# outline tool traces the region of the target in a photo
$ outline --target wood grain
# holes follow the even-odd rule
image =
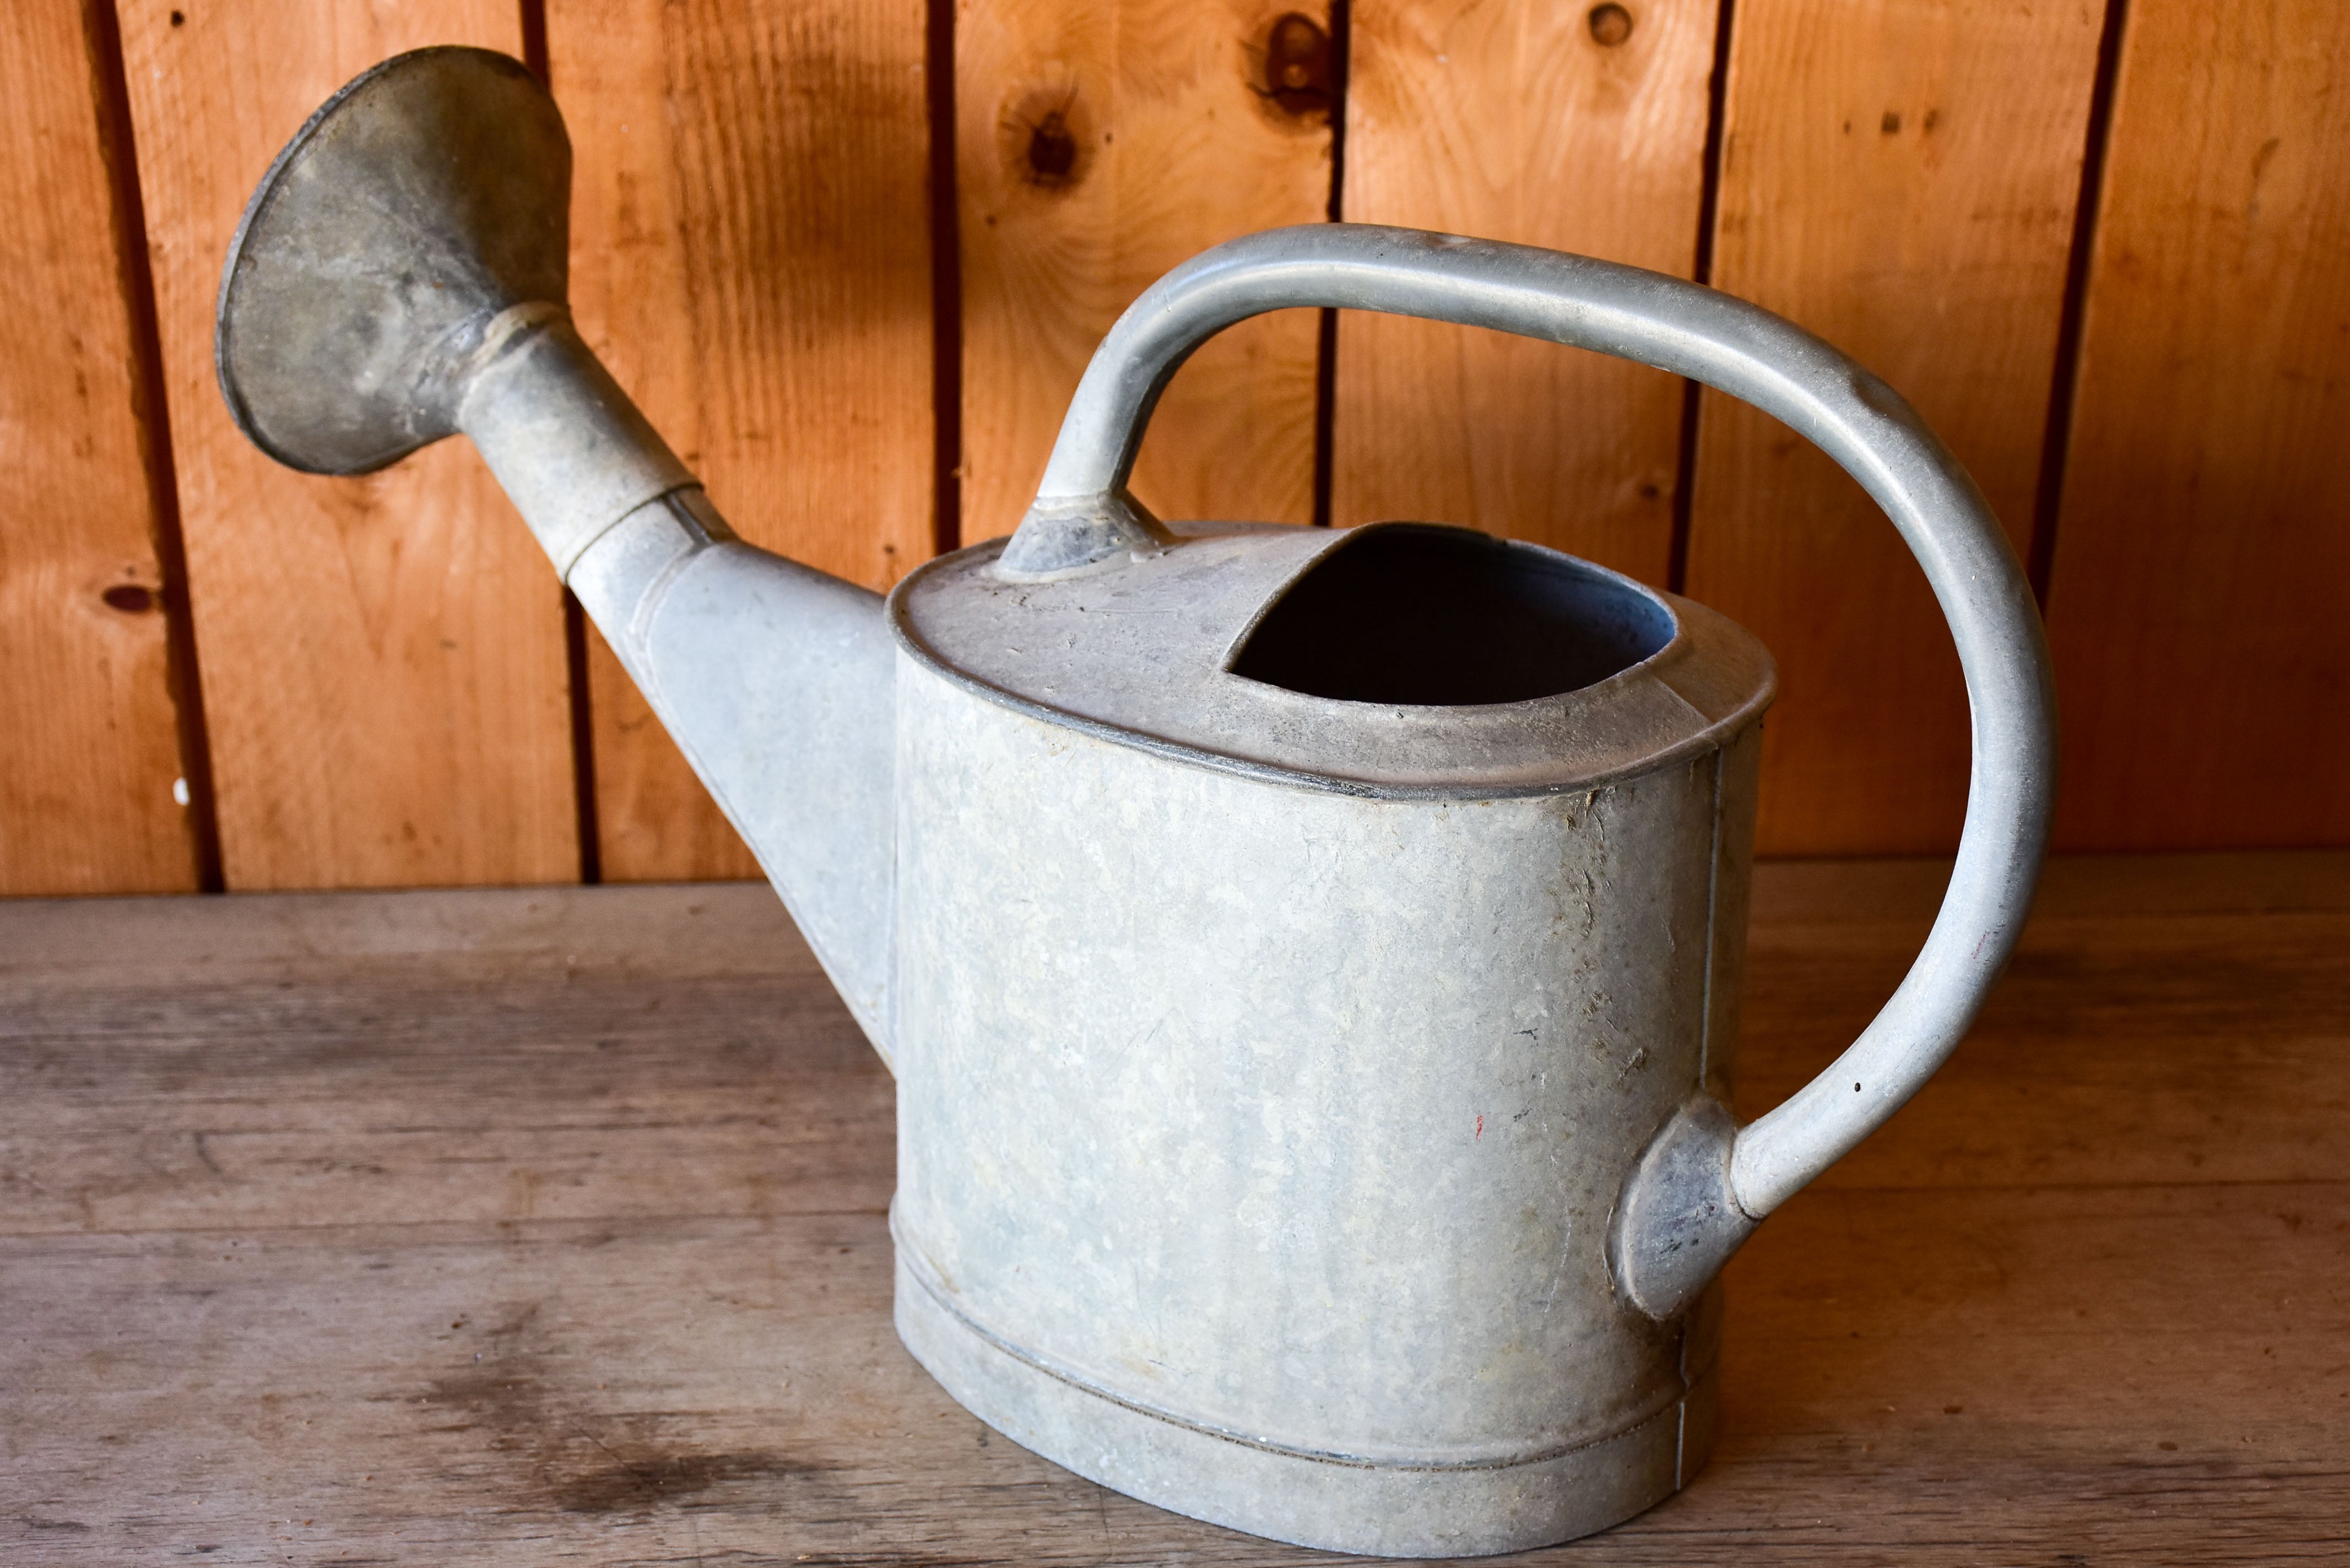
[[[1251,231],[1325,217],[1330,181],[1327,113],[1284,108],[1265,87],[1265,47],[1275,23],[1291,9],[1274,0],[1106,0],[1077,6],[1040,0],[962,0],[956,11],[957,153],[963,343],[962,539],[969,544],[1011,532],[1031,501],[1072,391],[1100,337],[1128,304],[1158,276],[1204,247]],[[1183,367],[1159,405],[1133,480],[1136,494],[1164,516],[1310,521],[1317,324],[1310,312],[1289,311],[1243,324],[1221,335]],[[1326,26],[1326,10],[1310,3],[1297,12]]]
[[[66,1231],[396,1224],[418,1216],[480,1222],[703,1213],[743,1215],[886,1207],[889,1175],[840,1160],[842,1143],[887,1147],[892,1127],[888,1079],[764,884],[648,888],[595,901],[522,889],[360,899],[318,895],[216,899],[195,919],[171,902],[22,907],[48,916],[37,924],[0,914],[16,943],[0,963],[0,1033],[33,1049],[6,1057],[5,1094],[52,1116],[40,1161],[0,1168],[0,1212],[15,1229]],[[418,1093],[472,1101],[454,1120],[415,1116]],[[95,1012],[113,1021],[62,1051],[61,1024]],[[102,955],[116,941],[145,956],[135,980]],[[296,1078],[268,1089],[255,1076],[296,1062]]]
[[[327,95],[364,67],[404,48],[452,41],[519,51],[518,13],[498,0],[281,6],[253,0],[122,0],[121,34],[153,264],[170,421],[213,759],[225,878],[232,888],[535,882],[575,878],[578,870],[559,589],[540,554],[469,447],[447,441],[378,475],[348,481],[307,477],[276,466],[234,431],[213,382],[213,313],[222,262],[244,201],[276,151]]]
[[[1887,1131],[1823,1177],[1823,1189],[2126,1185],[2331,1181],[2339,1168],[2340,1128],[2350,1122],[2350,1083],[2328,1066],[2350,998],[2350,961],[2342,947],[2350,899],[2350,860],[2335,857],[2321,898],[2272,908],[2134,907],[2147,888],[2101,875],[2085,901],[2078,876],[2048,890],[1976,1033]],[[1756,914],[1738,1106],[1751,1119],[1794,1091],[1858,1033],[1907,970],[1930,923],[1931,903],[1878,919],[1785,908]],[[2228,878],[2236,888],[2279,880],[2266,867],[2243,867]],[[1869,906],[1847,877],[1826,878],[1846,900]],[[2185,868],[2152,891],[2176,895]],[[2137,1040],[2135,1056],[2104,1041]]]
[[[2334,456],[2350,408],[2350,109],[2336,91],[2350,47],[2350,11],[2320,0],[2232,0],[2210,5],[2133,5],[2124,36],[2051,583],[2050,618],[2066,732],[2058,839],[2084,848],[2350,843],[2350,749],[2338,737],[2350,696],[2350,484]]]
[[[1283,1563],[1330,1560],[1170,1516],[1075,1479],[989,1432],[952,1405],[897,1345],[889,1320],[889,1084],[764,892],[737,886],[17,904],[0,910],[0,1289],[10,1303],[0,1548],[12,1563],[79,1564],[190,1554],[218,1563],[874,1562]],[[1731,1265],[1722,1432],[1713,1460],[1686,1491],[1609,1534],[1527,1561],[1609,1563],[2272,1563],[2337,1556],[2349,1419],[2350,1190],[2325,1155],[2350,1089],[2350,856],[2084,860],[2054,867],[2013,972],[1970,1042],[1907,1112],[1768,1225]],[[1813,866],[1761,869],[1742,1103],[1751,1115],[1826,1056],[1889,988],[1926,923],[1946,865]]]
[[[181,769],[175,716],[167,678],[167,632],[149,449],[151,410],[142,406],[121,248],[135,242],[121,223],[114,187],[128,151],[109,144],[100,62],[78,5],[13,5],[0,15],[0,205],[11,217],[0,234],[0,318],[11,324],[0,363],[0,895],[192,891],[197,876],[187,812],[172,797]]]
[[[1508,6],[1487,0],[1365,0],[1353,7],[1344,214],[1348,220],[1428,228],[1575,251],[1687,276],[1696,260],[1716,0],[1650,0],[1627,8],[1628,33],[1594,24],[1587,5]],[[1681,382],[1642,368],[1521,338],[1393,317],[1343,315],[1336,358],[1332,520],[1343,524],[1401,517],[1452,522],[1556,546],[1666,586],[1683,396]]]
[[[1713,283],[1795,319],[1872,368],[1911,401],[1970,469],[2022,552],[2032,518],[2103,7],[2087,0],[1808,0],[1739,11],[1728,83]],[[1955,844],[1963,808],[1970,737],[1956,655],[1922,576],[1888,524],[1854,483],[1791,431],[1731,400],[1708,392],[1701,406],[1686,591],[1755,630],[1778,657],[1783,691],[1765,734],[1760,844],[1764,854],[1834,855],[1933,852]]]
[[[924,8],[921,0],[832,0],[779,7],[733,0],[549,1],[546,18],[551,81],[568,114],[576,153],[573,293],[581,329],[748,540],[878,590],[930,556],[934,531],[930,241],[925,191]],[[754,876],[757,867],[599,638],[590,675],[601,870],[615,880]]]

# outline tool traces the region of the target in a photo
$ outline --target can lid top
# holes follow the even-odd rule
[[[1196,763],[1360,795],[1480,798],[1575,791],[1629,777],[1719,745],[1758,716],[1776,688],[1772,659],[1752,634],[1706,608],[1563,553],[1458,528],[1396,522],[1342,530],[1254,524],[1169,524],[1170,546],[1043,581],[1001,572],[1002,539],[941,556],[909,575],[889,599],[890,622],[909,655],[976,694],[1033,715]]]

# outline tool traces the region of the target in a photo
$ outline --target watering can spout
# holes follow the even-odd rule
[[[457,420],[727,817],[745,839],[867,1033],[886,1056],[892,853],[893,646],[878,594],[743,543],[561,315],[527,306],[510,312],[516,325],[493,324],[458,407]]]
[[[446,47],[395,57],[354,80],[319,110],[273,165],[248,207],[224,274],[216,335],[216,367],[232,414],[265,452],[307,472],[365,473],[451,433],[467,434],[730,820],[746,839],[869,1038],[889,1057],[893,839],[893,646],[879,595],[744,544],[577,333],[566,300],[570,154],[555,103],[519,63],[486,51]]]

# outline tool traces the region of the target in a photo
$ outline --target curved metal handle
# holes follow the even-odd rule
[[[1125,487],[1149,414],[1170,376],[1201,343],[1230,324],[1274,308],[1358,307],[1493,328],[1619,356],[1706,383],[1768,411],[1837,460],[1883,508],[1922,566],[1958,644],[1970,707],[1973,753],[1964,829],[1949,889],[1921,952],[1887,1005],[1833,1065],[1781,1106],[1734,1134],[1727,1114],[1701,1096],[1665,1128],[1634,1172],[1618,1209],[1614,1248],[1619,1282],[1635,1304],[1660,1318],[1680,1311],[1761,1219],[1874,1131],[1922,1085],[1968,1031],[2016,942],[2033,892],[2054,789],[2054,719],[2050,671],[2037,608],[2002,530],[1963,467],[1891,388],[1828,344],[1769,312],[1695,284],[1636,268],[1536,248],[1371,225],[1323,224],[1267,231],[1208,250],[1154,284],[1119,319],[1088,366],[1055,445],[1035,503],[1001,561],[1009,575],[1061,573],[1166,540]]]

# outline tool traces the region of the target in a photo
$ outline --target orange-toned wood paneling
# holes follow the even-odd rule
[[[2022,553],[2029,540],[2103,10],[2086,0],[1787,0],[1739,8],[1728,78],[1713,283],[1792,317],[1856,357],[1906,395],[1975,475]],[[1949,636],[1917,566],[1873,504],[1825,457],[1779,423],[1709,391],[1701,406],[1686,590],[1760,634],[1778,658],[1783,691],[1765,732],[1760,846],[1764,854],[1835,855],[1942,852],[1955,845],[1963,806],[1970,742],[1964,695]]]
[[[110,142],[109,60],[98,57],[81,7],[51,1],[0,12],[0,208],[11,215],[0,234],[0,318],[9,323],[0,371],[0,895],[187,891],[196,885],[189,812],[173,796],[182,769],[167,670],[167,636],[147,426],[121,250],[129,242],[114,183],[125,150]]]
[[[962,536],[967,544],[1011,532],[1031,500],[1069,398],[1101,335],[1142,288],[1200,249],[1246,232],[1325,217],[1330,183],[1328,114],[1305,93],[1274,93],[1265,70],[1275,26],[1293,14],[1321,29],[1327,18],[1317,5],[1295,14],[1272,0],[1107,0],[1077,7],[1048,0],[963,0],[957,9],[957,152],[963,329]],[[1294,310],[1241,324],[1209,344],[1180,370],[1159,404],[1133,479],[1136,495],[1164,516],[1308,521],[1311,515],[1317,322]]]
[[[723,0],[689,5],[549,0],[549,78],[569,119],[576,153],[573,290],[580,327],[746,539],[879,590],[930,555],[935,532],[923,0],[828,0],[783,6]],[[755,865],[599,638],[593,642],[594,770],[603,875],[630,880],[755,876]]]
[[[2350,379],[2350,123],[2331,89],[2350,14],[2321,0],[2128,0],[2107,130],[2091,123],[2111,0],[1354,0],[1342,40],[1317,0],[331,0],[293,8],[251,0],[52,0],[0,21],[0,189],[20,216],[0,245],[0,423],[12,475],[0,512],[0,893],[191,888],[214,845],[230,888],[567,881],[579,874],[582,775],[606,874],[634,878],[750,875],[753,863],[591,632],[587,692],[570,691],[558,585],[470,449],[451,441],[369,479],[319,480],[278,469],[234,431],[212,381],[212,306],[228,234],[270,156],[333,88],[393,51],[455,41],[520,52],[535,16],[577,148],[574,289],[581,326],[746,536],[879,589],[949,538],[1000,535],[1020,517],[1083,366],[1117,313],[1163,271],[1223,237],[1326,214],[1343,97],[1346,216],[1561,245],[1686,275],[1710,249],[1711,279],[1835,340],[1903,390],[1969,463],[2022,549],[2039,525],[2067,739],[2058,842],[2080,849],[2350,843],[2350,749],[2331,722],[2350,691],[2350,499],[2328,459]],[[1452,520],[1558,545],[1661,582],[1679,552],[1685,590],[1752,626],[1780,656],[1784,694],[1765,735],[1764,852],[1856,855],[1947,849],[1963,802],[1968,727],[1948,634],[1899,541],[1854,486],[1786,430],[1708,393],[1688,447],[1680,383],[1594,357],[1455,328],[1345,316],[1326,367],[1309,311],[1236,327],[1187,365],[1159,408],[1135,487],[1165,514]],[[2110,147],[2085,251],[2074,228],[2085,146]],[[1718,151],[1712,229],[1700,234],[1710,133]],[[1316,496],[1316,427],[1329,434],[1330,492]],[[199,671],[203,723],[172,696]],[[941,408],[962,468],[939,472]]]
[[[463,42],[515,52],[521,46],[519,13],[510,0],[422,0],[395,6],[349,0],[290,6],[255,0],[121,0],[120,30],[153,267],[166,393],[214,776],[224,873],[230,888],[555,881],[576,878],[578,866],[560,594],[545,560],[466,443],[449,441],[379,474],[350,481],[304,476],[275,465],[235,431],[213,382],[212,318],[223,258],[244,202],[276,151],[334,88],[380,57],[425,44]]]
[[[1688,276],[1696,256],[1717,0],[1659,0],[1627,8],[1501,5],[1479,0],[1360,0],[1354,7],[1343,215],[1353,221],[1402,224],[1571,250]],[[1568,550],[1665,587],[1672,549],[1674,482],[1680,436],[1683,383],[1646,369],[1523,338],[1400,318],[1346,314],[1339,319],[1332,519],[1342,524],[1401,517],[1461,523]]]
[[[2350,477],[2339,457],[2350,420],[2350,9],[2328,0],[2132,0],[2123,42],[2050,592],[2050,619],[2066,736],[2057,842],[2080,849],[2334,845],[2350,836]]]

